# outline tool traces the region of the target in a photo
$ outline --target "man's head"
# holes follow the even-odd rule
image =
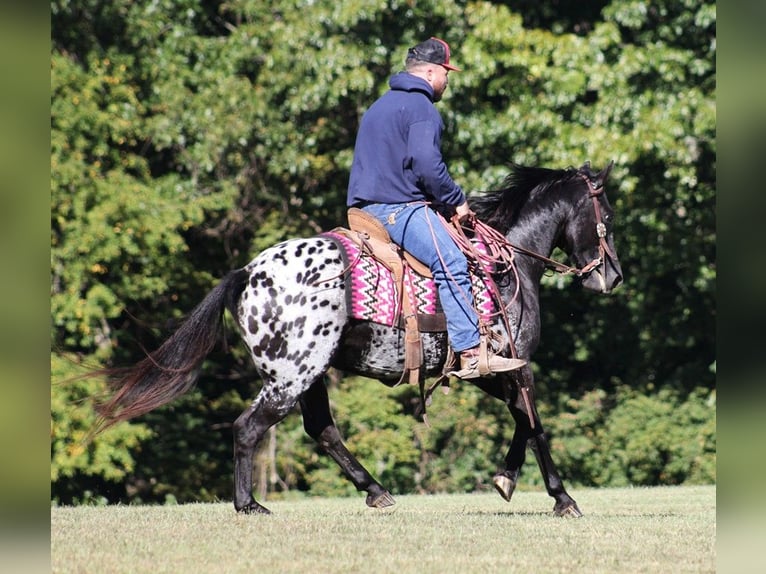
[[[441,98],[448,85],[448,71],[460,71],[460,69],[450,64],[450,49],[446,41],[433,37],[409,49],[405,62],[405,68],[407,72],[422,78],[430,84],[434,92],[433,101],[438,102]]]

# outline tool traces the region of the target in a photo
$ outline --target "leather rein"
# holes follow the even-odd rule
[[[588,187],[588,196],[592,201],[596,222],[596,232],[599,242],[599,256],[580,268],[566,265],[553,259],[519,246],[511,244],[500,232],[477,219],[472,211],[465,220],[468,224],[465,228],[456,214],[451,218],[451,225],[445,226],[463,252],[473,257],[484,272],[485,281],[496,301],[507,332],[512,358],[518,358],[507,310],[519,294],[520,284],[514,260],[514,253],[520,253],[538,259],[555,272],[580,276],[590,273],[605,262],[605,257],[617,258],[606,242],[607,230],[597,198],[605,192],[603,184],[596,185],[588,178],[580,174]],[[516,289],[511,300],[507,305],[503,304],[498,287],[491,276],[501,269],[503,273],[514,272]],[[536,428],[529,395],[530,389],[518,380],[519,389],[526,405],[531,428]],[[438,384],[445,384],[442,378],[429,388],[425,397],[429,397]],[[492,331],[487,326],[480,324],[480,329],[485,334]],[[468,229],[473,232],[473,240],[468,238],[464,229]],[[476,243],[481,244],[485,249],[478,249]]]
[[[473,237],[485,246],[487,253],[478,252],[473,243],[466,235],[456,216],[452,218],[453,225],[448,227],[455,241],[463,251],[475,257],[479,263],[485,270],[491,266],[516,273],[516,269],[513,260],[514,253],[520,253],[534,258],[544,262],[546,266],[555,272],[562,274],[572,274],[578,276],[586,275],[604,263],[606,256],[616,260],[616,256],[606,241],[607,229],[602,217],[601,209],[597,198],[605,192],[602,184],[596,185],[584,175],[579,174],[588,187],[588,196],[592,201],[596,222],[595,230],[599,241],[599,256],[582,267],[570,266],[520,246],[510,243],[500,232],[477,219],[472,212],[466,220],[469,224],[466,228],[473,231]]]

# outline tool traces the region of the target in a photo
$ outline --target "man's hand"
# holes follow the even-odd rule
[[[470,208],[467,201],[466,201],[455,208],[456,213],[458,220],[461,224],[474,219],[475,218],[475,214]]]

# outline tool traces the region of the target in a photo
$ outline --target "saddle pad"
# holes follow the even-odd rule
[[[343,234],[332,232],[321,234],[334,240],[340,245],[347,271],[346,276],[346,299],[350,317],[390,326],[399,325],[400,314],[399,305],[401,300],[392,273],[377,260],[366,254],[362,254],[357,244]],[[404,276],[404,286],[415,299],[414,307],[417,311],[420,331],[445,331],[444,316],[435,282],[432,278],[422,276],[406,266]],[[489,291],[483,280],[472,273],[471,277],[475,306],[483,320],[489,321],[496,308]],[[428,318],[438,319],[430,322]],[[428,326],[437,324],[441,327]]]

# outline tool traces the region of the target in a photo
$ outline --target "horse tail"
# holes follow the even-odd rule
[[[236,314],[236,303],[247,283],[248,272],[244,269],[238,269],[227,274],[219,283],[189,315],[175,332],[156,350],[134,366],[103,371],[108,376],[109,386],[114,393],[110,398],[96,407],[99,419],[96,425],[96,432],[100,432],[117,423],[146,413],[168,403],[189,391],[197,380],[201,363],[214,347],[221,331],[224,309],[228,308],[232,314]]]

